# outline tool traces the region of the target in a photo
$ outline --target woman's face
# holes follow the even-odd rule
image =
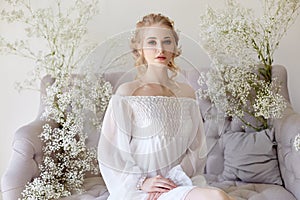
[[[152,25],[154,26],[146,27],[144,33],[142,49],[144,57],[148,65],[149,64],[161,64],[168,65],[168,64],[173,58],[175,53],[176,47],[176,42],[171,30],[161,25]]]

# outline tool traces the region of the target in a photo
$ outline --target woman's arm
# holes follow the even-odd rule
[[[207,154],[207,150],[206,139],[204,130],[202,117],[200,113],[199,107],[195,105],[195,107],[192,111],[192,115],[193,123],[196,127],[196,131],[197,131],[195,138],[191,138],[192,142],[188,149],[187,148],[186,154],[180,164],[181,167],[186,174],[188,176],[192,179],[193,185],[201,185],[205,184],[205,180],[203,176],[204,170],[206,162]]]
[[[98,157],[100,165],[101,174],[111,195],[118,195],[119,197],[122,195],[129,195],[131,191],[137,191],[136,186],[140,178],[144,175],[141,169],[137,165],[132,157],[132,153],[130,149],[131,131],[131,113],[129,105],[126,102],[121,96],[113,96],[108,106],[103,122],[100,139],[98,147]]]

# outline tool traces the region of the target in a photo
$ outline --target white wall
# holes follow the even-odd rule
[[[208,3],[213,6],[221,7],[220,0],[191,0],[187,1],[179,0],[176,1],[172,0],[121,0],[102,0],[101,7],[102,12],[90,25],[90,38],[91,40],[100,42],[115,34],[134,28],[135,22],[144,15],[151,12],[160,12],[168,16],[174,20],[176,26],[182,33],[191,37],[198,42],[198,22],[199,17],[204,11],[205,7]],[[10,56],[0,56],[0,71],[1,75],[0,82],[0,90],[2,94],[0,108],[0,131],[1,135],[0,146],[0,175],[1,177],[7,165],[11,152],[11,146],[13,135],[17,128],[29,122],[35,118],[38,109],[39,99],[39,94],[36,92],[25,91],[19,94],[13,87],[14,82],[24,79],[26,74],[31,68],[33,64],[21,58]],[[291,28],[286,36],[282,41],[275,57],[275,63],[285,65],[287,68],[289,77],[288,82],[292,104],[296,111],[300,113],[300,94],[297,87],[300,85],[300,79],[297,77],[300,73],[300,65],[298,61],[300,54],[300,17]],[[9,36],[17,36],[22,33],[17,31],[17,27],[9,28],[4,24],[0,24],[0,33]],[[252,7],[256,8],[260,5],[258,0],[243,0],[243,2]],[[0,8],[4,1],[0,0]],[[196,56],[198,52],[194,52]],[[204,64],[208,61],[204,60]]]

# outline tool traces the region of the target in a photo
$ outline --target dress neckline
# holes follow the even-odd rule
[[[190,101],[197,102],[197,100],[189,97],[182,97],[166,96],[157,95],[153,96],[134,96],[130,95],[126,96],[125,95],[113,94],[113,96],[114,96],[126,99],[149,99],[147,98],[152,99],[156,99],[173,100],[185,100]]]

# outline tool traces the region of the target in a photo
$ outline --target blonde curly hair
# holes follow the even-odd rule
[[[172,76],[176,76],[180,69],[174,62],[174,58],[180,55],[181,54],[181,50],[178,46],[178,44],[179,38],[177,33],[174,28],[174,22],[170,19],[168,17],[164,16],[161,14],[155,14],[151,13],[143,17],[142,20],[137,22],[136,25],[136,29],[131,40],[131,47],[133,55],[135,59],[135,66],[138,67],[143,66],[147,66],[147,63],[143,55],[139,53],[140,48],[141,50],[143,33],[143,28],[152,26],[153,25],[162,25],[170,29],[174,38],[176,43],[176,47],[174,52],[174,56],[168,64],[169,69],[175,74]],[[143,73],[140,70],[139,73]]]

